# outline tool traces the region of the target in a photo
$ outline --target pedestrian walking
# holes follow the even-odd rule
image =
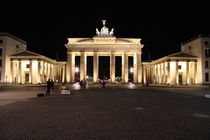
[[[103,88],[105,88],[106,81],[103,79],[102,84]]]
[[[52,85],[51,82],[50,77],[47,82],[47,87],[46,96],[50,95]]]
[[[83,90],[83,80],[81,80],[80,83],[80,89]]]

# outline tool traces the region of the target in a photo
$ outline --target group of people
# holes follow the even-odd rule
[[[100,79],[99,84],[101,84],[104,89],[106,84],[106,83],[105,79],[102,80],[101,81]]]
[[[54,89],[54,81],[52,79],[48,79],[47,83],[47,87],[46,96],[51,95],[51,94]],[[86,88],[87,82],[85,78],[82,80],[81,79],[79,83],[80,85],[80,89],[82,90],[86,90]],[[103,88],[105,88],[106,82],[104,79],[100,81],[99,80],[99,84],[101,84]]]
[[[87,82],[85,78],[84,79],[80,81],[80,86],[81,90],[85,90],[86,88],[86,86]]]
[[[47,87],[46,96],[50,95],[52,91],[54,88],[54,81],[52,79],[48,79],[47,83]]]

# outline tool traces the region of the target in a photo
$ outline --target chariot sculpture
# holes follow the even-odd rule
[[[96,28],[96,35],[99,36],[114,36],[114,28],[110,29],[112,30],[110,32],[109,29],[105,26],[106,22],[106,20],[102,20],[103,26],[99,32],[98,28]]]

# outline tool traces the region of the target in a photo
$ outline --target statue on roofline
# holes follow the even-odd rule
[[[100,33],[97,27],[96,30],[96,35],[99,36],[100,36]]]
[[[106,24],[106,20],[102,20],[103,26],[99,32],[98,28],[96,28],[96,35],[99,36],[113,36],[114,34],[114,29],[113,27],[111,31],[109,31],[109,29],[104,25]]]
[[[104,27],[106,23],[106,20],[102,20]]]
[[[113,27],[109,33],[110,36],[114,36],[114,29]]]

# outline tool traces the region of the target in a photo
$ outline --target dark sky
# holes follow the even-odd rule
[[[101,1],[93,3],[85,2],[87,3],[79,2],[59,2],[61,3],[51,1],[37,2],[27,1],[29,2],[21,1],[16,2],[12,1],[6,1],[4,4],[2,1],[0,10],[1,14],[0,32],[8,32],[24,40],[28,43],[28,50],[33,51],[54,59],[56,58],[56,51],[59,55],[59,59],[64,60],[66,59],[66,49],[64,45],[67,41],[67,37],[93,37],[95,34],[95,28],[101,28],[102,25],[101,20],[106,18],[107,22],[107,27],[111,28],[115,28],[115,36],[123,38],[141,38],[144,45],[142,56],[142,60],[147,60],[150,52],[151,58],[154,60],[163,56],[180,51],[180,43],[185,41],[200,34],[210,34],[210,13],[208,8],[187,6],[173,8],[173,6],[163,7],[155,6],[157,7],[147,7],[136,2],[118,3],[113,4],[105,1]]]

